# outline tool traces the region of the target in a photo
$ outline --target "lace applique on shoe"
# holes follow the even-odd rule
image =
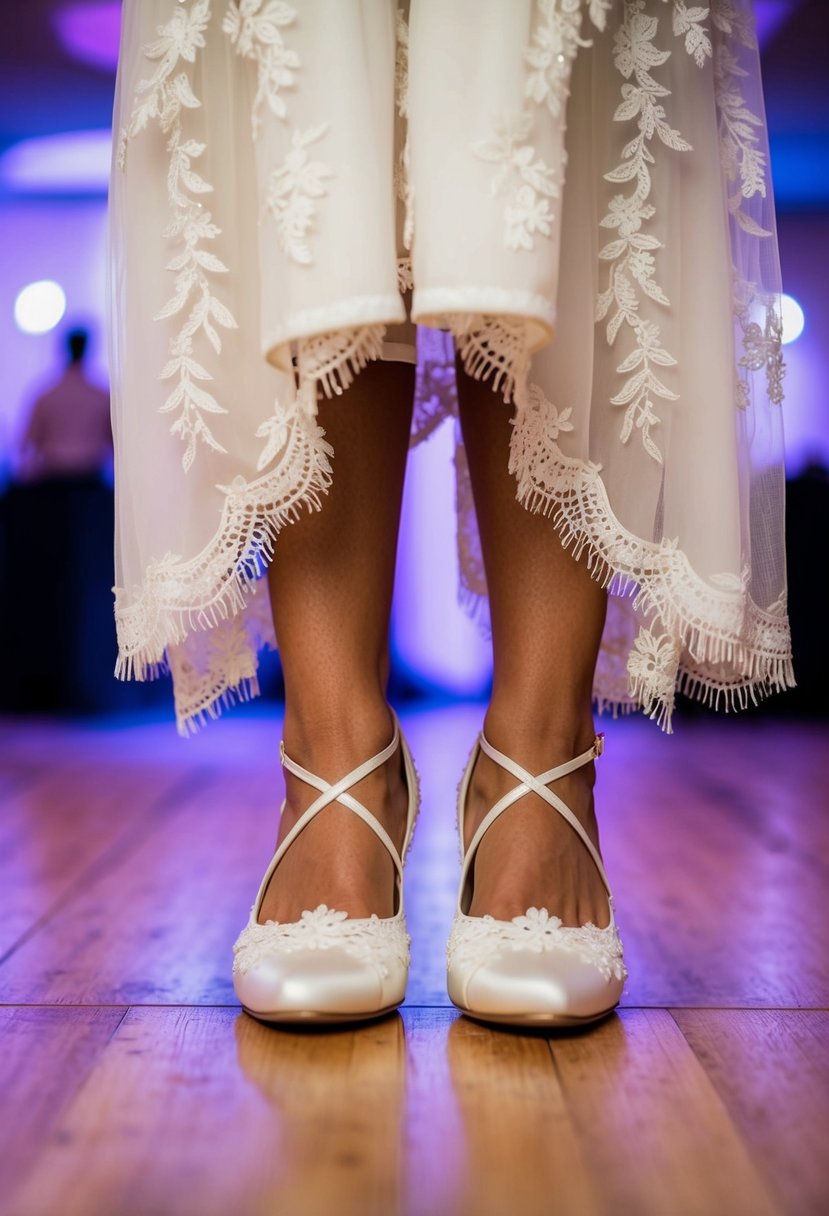
[[[252,920],[242,931],[233,947],[234,954],[233,973],[243,975],[275,954],[290,953],[302,949],[325,950],[334,947],[341,948],[359,961],[371,963],[383,977],[388,975],[390,962],[408,967],[410,942],[403,917],[381,918],[375,914],[367,918],[349,918],[346,912],[332,909],[321,903],[316,909],[303,911],[298,922],[282,923],[271,921],[260,924]]]
[[[628,974],[623,959],[622,943],[615,924],[600,929],[591,923],[576,927],[563,926],[560,917],[550,916],[547,909],[530,907],[524,915],[514,917],[511,921],[500,921],[491,916],[471,917],[458,915],[455,920],[447,947],[447,956],[451,965],[467,969],[484,965],[506,950],[528,950],[538,953],[559,949],[575,953],[585,962],[597,968],[606,980],[624,980]]]

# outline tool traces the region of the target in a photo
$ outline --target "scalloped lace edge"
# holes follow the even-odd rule
[[[686,554],[671,541],[649,542],[628,531],[613,513],[598,465],[566,456],[549,436],[543,436],[544,479],[533,474],[532,460],[519,456],[523,428],[532,426],[533,410],[520,411],[514,425],[509,465],[518,480],[517,499],[529,510],[549,517],[563,544],[577,559],[586,554],[587,567],[595,580],[615,594],[632,598],[633,607],[652,619],[664,671],[651,682],[641,673],[631,676],[629,701],[598,696],[600,708],[623,713],[640,706],[669,733],[674,696],[678,690],[714,707],[729,710],[747,707],[773,692],[795,686],[784,597],[766,611],[758,606],[743,587],[737,592],[714,588],[697,574]],[[707,668],[731,664],[732,672],[723,671],[718,678]],[[653,635],[643,627],[639,635],[653,641]]]
[[[220,487],[226,494],[217,531],[201,552],[187,562],[171,552],[149,566],[139,593],[127,606],[125,589],[116,586],[116,620],[119,648],[115,674],[122,679],[150,680],[169,668],[165,649],[183,642],[192,631],[209,629],[241,612],[255,592],[264,559],[272,557],[275,540],[282,528],[300,517],[301,508],[318,510],[331,482],[330,449],[315,421],[299,410],[286,426],[287,438],[280,460],[268,473],[250,482],[238,475],[229,486]],[[233,682],[239,689],[225,689],[226,695],[244,698],[255,693],[255,677],[251,672]]]

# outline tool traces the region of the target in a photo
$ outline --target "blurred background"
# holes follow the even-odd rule
[[[0,630],[4,649],[0,713],[147,714],[173,718],[168,681],[123,685],[113,679],[111,468],[104,438],[107,383],[105,303],[106,198],[120,5],[112,0],[27,0],[4,11],[4,36],[0,45],[0,524]],[[829,651],[825,638],[825,602],[820,597],[829,521],[829,315],[826,281],[829,234],[829,6],[825,0],[756,0],[786,302],[786,423],[789,490],[788,537],[797,689],[766,704],[761,713],[825,714]],[[454,518],[451,427],[446,426],[413,454],[406,492],[394,627],[395,697],[483,697],[490,681],[486,643],[458,605],[455,538],[445,521]],[[83,443],[61,435],[45,457],[37,438],[70,402],[72,414],[86,419]],[[280,695],[278,659],[266,659],[262,686],[270,703]]]

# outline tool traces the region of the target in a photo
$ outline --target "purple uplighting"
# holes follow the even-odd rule
[[[106,129],[99,130],[66,132],[59,134],[34,138],[18,142],[0,156],[0,183],[13,193],[56,195],[106,195],[111,156],[111,132]]]
[[[112,0],[103,0],[99,3],[80,3],[67,5],[56,13],[53,19],[57,34],[64,48],[73,58],[107,71],[114,71],[117,63],[120,30],[121,4]]]
[[[783,24],[788,21],[800,5],[801,0],[755,0],[754,7],[758,41],[761,48],[767,45]]]

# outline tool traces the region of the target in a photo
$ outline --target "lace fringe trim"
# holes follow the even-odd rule
[[[784,602],[780,601],[765,611],[752,601],[744,586],[738,593],[711,587],[695,572],[687,556],[671,542],[651,543],[628,532],[614,515],[598,467],[567,456],[549,438],[538,458],[544,469],[543,478],[519,454],[523,416],[517,419],[511,445],[510,470],[518,479],[517,499],[530,511],[550,517],[563,545],[577,559],[585,555],[589,572],[602,587],[632,599],[632,605],[649,619],[652,631],[642,628],[635,648],[647,661],[630,667],[630,700],[598,695],[599,709],[625,714],[640,706],[669,734],[675,693],[680,691],[716,709],[735,710],[755,704],[769,694],[795,686]]]
[[[500,391],[506,403],[515,402],[519,407],[524,403],[529,363],[529,351],[525,321],[507,316],[493,316],[477,315],[467,316],[451,315],[447,320],[466,374],[475,379],[490,381],[494,392]]]
[[[192,630],[209,630],[239,613],[249,601],[266,560],[272,556],[276,537],[285,525],[299,519],[302,508],[318,510],[331,482],[331,467],[328,459],[333,453],[314,421],[298,411],[290,422],[285,447],[280,461],[268,474],[249,483],[240,476],[222,489],[227,495],[215,538],[194,558],[183,563],[177,554],[169,554],[149,567],[139,597],[126,607],[124,588],[116,588],[116,623],[119,646],[115,675],[121,679],[151,680],[170,669],[165,650],[184,641]],[[227,704],[254,696],[259,690],[254,672],[248,672],[215,698]],[[215,718],[213,705],[206,712]]]
[[[184,717],[177,715],[177,726],[181,735],[185,737],[193,736],[210,721],[218,721],[223,710],[257,698],[261,691],[257,675],[245,678],[235,685],[228,685],[215,691],[202,707]],[[165,663],[162,674],[169,670]]]
[[[384,323],[330,332],[301,340],[298,345],[298,359],[301,386],[312,383],[323,391],[326,397],[338,396],[350,387],[356,376],[370,362],[381,358],[386,327]]]

